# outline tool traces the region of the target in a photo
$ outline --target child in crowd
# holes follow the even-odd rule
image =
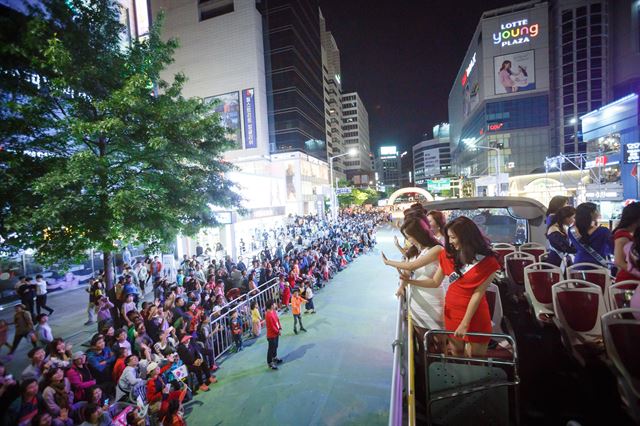
[[[38,323],[36,327],[36,333],[39,346],[45,347],[51,343],[54,339],[51,327],[48,323],[48,314],[38,314],[37,319]]]
[[[259,337],[261,333],[261,324],[262,318],[259,310],[255,301],[254,300],[251,304],[252,329],[252,333],[255,338]]]
[[[282,307],[284,308],[284,312],[288,312],[289,308],[290,301],[291,295],[291,291],[289,282],[285,282],[284,285],[284,289],[282,293]]]
[[[237,351],[241,351],[243,348],[242,338],[243,326],[242,322],[238,315],[238,311],[236,310],[231,313],[231,329],[234,342],[236,346]]]
[[[316,312],[314,307],[313,298],[313,291],[311,285],[309,281],[305,282],[305,296],[306,302],[305,309],[305,313],[310,313],[315,314]]]
[[[291,302],[291,306],[294,319],[294,333],[298,335],[297,326],[298,322],[300,326],[300,330],[305,332],[307,331],[304,327],[302,323],[301,316],[301,304],[308,301],[306,299],[300,296],[300,292],[298,288],[295,288],[293,294]]]

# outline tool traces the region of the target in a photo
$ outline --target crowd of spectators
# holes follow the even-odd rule
[[[30,362],[18,378],[8,374],[4,365],[0,363],[0,401],[6,425],[144,425],[150,415],[163,425],[184,425],[182,403],[216,383],[217,358],[229,348],[219,343],[230,335],[236,350],[242,350],[242,338],[260,337],[265,307],[251,298],[268,286],[282,311],[288,311],[292,294],[304,294],[307,313],[314,314],[313,292],[325,286],[334,274],[375,244],[375,226],[386,219],[384,214],[375,212],[344,212],[332,223],[314,216],[291,217],[289,223],[273,233],[280,236],[272,251],[268,246],[246,264],[241,256],[235,260],[226,254],[223,260],[201,254],[181,259],[175,280],[166,276],[158,256],[133,265],[125,264],[123,273],[113,285],[107,285],[103,274],[89,282],[88,326],[97,325],[97,332],[87,344],[87,350],[76,350],[48,325],[48,317],[53,311],[43,299],[38,302],[39,312],[35,325],[28,306],[23,303],[16,307],[14,319],[16,329],[11,354],[24,338],[33,346],[28,355]],[[295,299],[294,314],[300,315],[300,299]],[[0,334],[6,335],[7,324],[0,324]],[[153,292],[153,298],[145,297],[145,290]]]

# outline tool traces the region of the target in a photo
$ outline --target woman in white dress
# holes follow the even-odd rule
[[[406,218],[401,229],[407,240],[420,251],[415,259],[408,261],[395,261],[387,259],[383,252],[383,259],[385,264],[400,269],[413,272],[416,279],[432,278],[438,268],[438,256],[443,247],[431,231],[426,217],[421,215],[413,215]],[[418,333],[421,337],[428,329],[443,329],[443,321],[444,291],[442,287],[432,288],[427,288],[409,285],[411,299],[410,312]]]

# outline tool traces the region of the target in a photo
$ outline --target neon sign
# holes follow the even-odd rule
[[[475,51],[462,77],[461,82],[462,86],[465,86],[470,75],[476,63],[476,54]]]
[[[500,31],[493,33],[493,44],[503,47],[526,43],[531,41],[531,38],[537,37],[539,33],[539,23],[529,25],[527,18],[526,19],[500,24]]]
[[[503,127],[504,123],[500,122],[501,123],[489,124],[488,129],[490,131],[497,131],[501,129]]]

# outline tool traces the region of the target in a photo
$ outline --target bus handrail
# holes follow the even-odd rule
[[[405,299],[401,297],[398,302],[398,310],[396,320],[396,331],[394,340],[392,344],[393,354],[393,362],[392,371],[391,390],[389,410],[389,426],[403,426],[403,391],[404,387],[403,360],[403,353],[406,340],[404,338],[404,321]]]

